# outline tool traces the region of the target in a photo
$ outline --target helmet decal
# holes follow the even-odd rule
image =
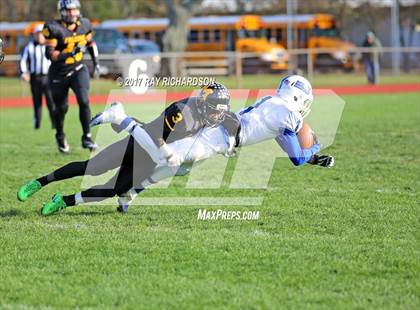
[[[313,101],[312,88],[310,82],[306,80],[303,76],[295,75],[291,75],[282,79],[277,89],[276,94],[285,100],[288,106],[291,111],[296,111],[301,113],[302,117],[305,117],[310,111],[310,107]]]
[[[302,82],[298,80],[297,81],[291,84],[291,86],[297,87],[299,89],[303,91],[306,95],[310,95],[311,91],[309,87]]]
[[[202,94],[204,101],[208,96],[209,95],[213,93],[213,90],[209,88],[208,84],[207,86],[204,87],[202,91]]]

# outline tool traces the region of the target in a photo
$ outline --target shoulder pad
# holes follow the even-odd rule
[[[51,39],[56,37],[59,30],[60,25],[57,21],[53,20],[52,20],[45,22],[42,32],[46,39]]]
[[[92,32],[92,26],[90,20],[86,18],[83,17],[79,19],[81,20],[79,21],[81,26],[86,30],[86,33]]]

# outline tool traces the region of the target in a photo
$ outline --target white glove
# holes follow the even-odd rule
[[[174,152],[171,156],[167,159],[169,167],[179,167],[182,163],[182,157],[178,155],[178,154]]]
[[[172,149],[165,143],[160,147],[160,151],[162,152],[164,158],[166,158],[167,162],[169,167],[177,167],[181,165],[183,161],[183,158]]]
[[[229,137],[229,141],[228,142],[229,146],[227,152],[223,155],[226,157],[231,158],[229,157],[234,157],[236,154],[235,146],[236,142],[236,139],[233,137]]]

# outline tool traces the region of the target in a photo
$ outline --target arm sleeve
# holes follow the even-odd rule
[[[28,44],[24,49],[20,62],[20,69],[21,73],[27,73],[28,71],[28,52],[29,54]]]
[[[90,34],[92,35],[92,39],[91,40],[87,42],[87,49],[91,57],[93,63],[96,65],[98,61],[97,62],[98,54],[98,49],[96,44],[93,38],[93,28],[91,22],[87,19],[84,18],[83,21],[86,25],[87,30],[86,35]]]
[[[93,64],[95,65],[99,62],[97,61],[98,55],[98,49],[96,44],[95,41],[90,41],[88,44],[87,49],[91,57]]]
[[[161,115],[151,122],[147,124],[145,124],[144,128],[158,145],[160,139],[166,142],[171,134],[174,136],[170,140],[176,140],[187,136],[187,130],[184,116],[182,107],[179,107],[177,103],[173,103],[168,107],[165,110]],[[172,139],[176,137],[178,139]]]
[[[287,154],[295,166],[299,166],[309,161],[315,153],[316,154],[320,149],[320,144],[314,144],[311,148],[305,149],[301,149],[296,133],[288,129],[286,129],[276,137],[276,141]]]
[[[155,163],[160,163],[165,155],[158,147],[152,139],[150,135],[134,120],[130,117],[126,117],[120,125],[123,129],[127,131],[135,140],[150,156]]]

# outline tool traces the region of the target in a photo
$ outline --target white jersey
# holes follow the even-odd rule
[[[287,129],[295,132],[299,131],[303,123],[301,115],[297,112],[290,111],[286,106],[284,100],[275,96],[268,96],[260,99],[250,106],[239,111],[237,115],[241,122],[240,139],[240,146],[254,144],[277,137],[282,130]],[[216,154],[223,154],[227,152],[228,148],[228,138],[223,127],[220,126],[215,128],[206,127],[193,136],[182,139],[169,144],[169,145],[178,155],[182,157],[184,162],[195,162],[206,159]]]
[[[267,96],[260,99],[252,105],[239,111],[237,115],[241,122],[240,141],[240,146],[254,144],[265,140],[272,139],[278,136],[280,132],[286,129],[294,132],[298,132],[302,126],[303,120],[299,112],[292,111],[288,109],[284,100],[276,96]]]
[[[195,162],[206,159],[216,154],[223,154],[227,152],[228,148],[228,137],[223,126],[213,128],[205,127],[193,136],[181,139],[171,143],[169,145],[178,155],[182,157],[184,162]]]

